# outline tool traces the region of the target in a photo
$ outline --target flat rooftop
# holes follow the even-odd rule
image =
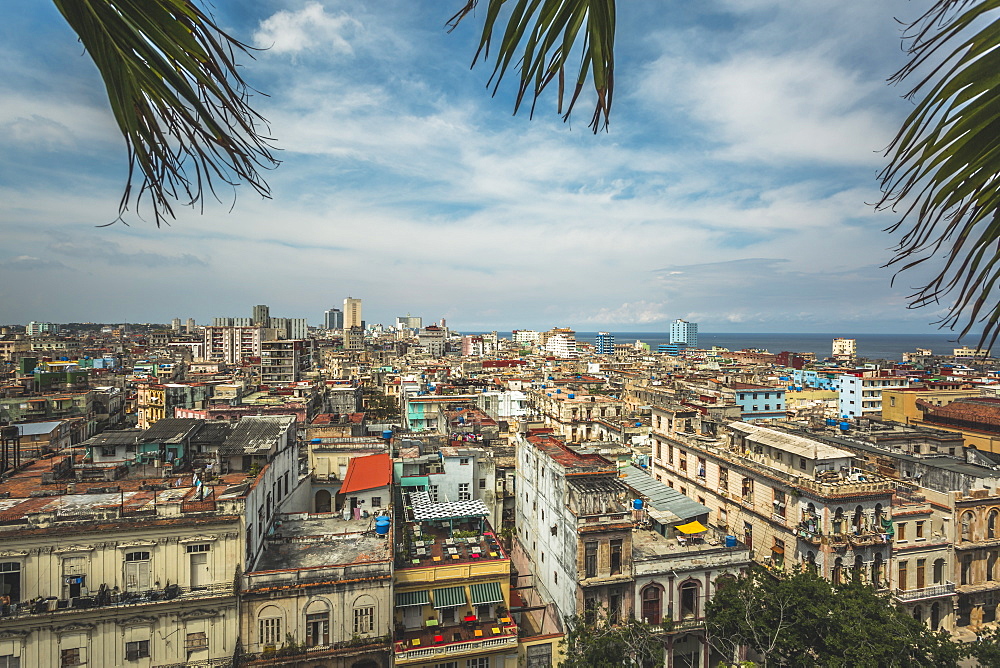
[[[265,549],[254,571],[281,571],[349,565],[383,561],[388,562],[392,557],[392,536],[378,537],[375,532],[375,516],[358,520],[345,520],[337,513],[283,515],[273,534],[268,538]]]

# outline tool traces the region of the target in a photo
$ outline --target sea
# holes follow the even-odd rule
[[[814,353],[819,360],[832,356],[832,339],[837,338],[852,338],[856,340],[857,356],[872,360],[901,360],[903,352],[915,352],[917,348],[930,349],[934,355],[951,355],[954,349],[962,345],[976,346],[978,335],[969,335],[959,344],[954,333],[926,334],[883,334],[817,333],[720,333],[698,332],[698,347],[704,349],[719,346],[733,351],[745,349],[762,349],[775,354],[784,351],[800,353]],[[632,344],[637,340],[649,345],[651,350],[655,352],[658,345],[669,343],[669,333],[645,331],[639,332],[613,332],[616,344]],[[577,341],[592,343],[596,340],[597,332],[576,331]],[[510,338],[511,333],[499,331],[501,337]],[[479,335],[486,332],[463,332]]]
[[[884,334],[806,333],[720,333],[698,332],[698,348],[709,349],[714,346],[724,347],[732,351],[747,349],[762,349],[772,353],[787,351],[801,353],[815,353],[818,360],[832,356],[832,339],[837,338],[852,338],[856,340],[858,357],[876,360],[901,360],[903,352],[914,352],[918,348],[930,349],[936,355],[951,355],[954,348],[963,345],[956,342],[954,334]],[[651,351],[656,351],[658,345],[669,343],[669,333],[643,332],[613,332],[616,344],[630,344],[638,340],[649,344]],[[578,332],[576,336],[578,341],[592,343],[596,340],[597,332]],[[974,346],[979,338],[975,336],[964,339],[963,343]]]

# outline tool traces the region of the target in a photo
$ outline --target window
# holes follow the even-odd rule
[[[355,608],[354,613],[354,633],[358,634],[369,633],[374,630],[374,606],[365,607]]]
[[[480,657],[476,658],[466,659],[466,668],[490,668],[490,657]]]
[[[20,657],[12,655],[0,655],[0,668],[20,668]]]
[[[428,490],[428,494],[431,502],[437,503],[439,500],[439,485],[429,485]]]
[[[596,577],[597,573],[597,557],[598,545],[596,541],[591,541],[586,543],[585,544],[585,577],[588,578]]]
[[[21,565],[17,562],[2,562],[0,565],[0,595],[4,595],[8,596],[11,602],[20,602],[20,575]],[[3,668],[1,663],[0,668]]]
[[[195,553],[208,552],[212,549],[210,544],[194,544],[192,545],[186,545],[186,553]]]
[[[149,641],[147,640],[126,642],[126,660],[133,661],[143,658],[147,658],[150,656],[149,649]]]
[[[917,539],[924,539],[924,521],[916,521],[915,524],[915,533]]]
[[[270,618],[261,618],[259,621],[259,643],[265,646],[270,646],[275,647],[281,642],[282,636],[282,620],[278,617],[272,617]]]
[[[471,499],[470,483],[458,483],[458,501],[467,501]]]
[[[329,615],[325,612],[306,615],[306,646],[311,647],[329,644]]]
[[[722,491],[728,491],[728,469],[720,466],[719,471],[719,489]]]
[[[610,541],[610,575],[617,575],[622,573],[622,549],[623,543],[622,539],[615,539]]]
[[[486,489],[487,485],[487,480],[484,478],[480,478],[478,481],[478,485],[479,489]]]
[[[648,585],[642,591],[641,596],[642,606],[641,610],[642,620],[650,624],[659,624],[661,621],[661,601],[662,593],[660,588],[655,585]]]
[[[459,463],[461,465],[468,465],[471,459],[467,458],[460,458]]]
[[[899,561],[897,565],[898,572],[897,573],[897,588],[902,591],[905,591],[908,587],[908,565],[906,561]]]
[[[81,596],[82,591],[86,585],[86,569],[88,560],[84,557],[68,557],[64,559],[62,564],[63,568],[64,598],[75,598]]]
[[[703,479],[706,477],[707,469],[706,458],[699,457],[697,461],[697,466],[698,466],[696,474],[699,477]]]
[[[145,591],[150,589],[150,553],[147,551],[139,551],[137,552],[130,552],[125,554],[125,585],[126,591],[134,592],[137,591]]]
[[[206,632],[194,632],[186,634],[185,645],[185,650],[193,650],[208,649],[208,640]]]
[[[682,585],[680,590],[681,598],[681,618],[690,618],[697,617],[699,613],[699,595],[697,582],[693,581],[688,581]]]
[[[458,668],[458,661],[450,661],[448,662],[434,664],[434,668]]]
[[[774,490],[773,507],[774,505],[774,515],[775,515],[783,519],[786,517],[786,495],[784,491],[780,490]]]
[[[85,653],[83,648],[70,648],[68,649],[62,649],[60,653],[60,666],[66,667],[69,666],[78,666],[86,664],[85,657]]]
[[[104,457],[115,457],[117,450],[117,446],[102,446],[101,451],[101,455]]]
[[[687,471],[687,466],[686,453],[680,449],[678,452],[678,468],[685,472]]]
[[[897,524],[896,531],[897,541],[906,541],[906,523],[901,522]]]
[[[382,501],[381,497],[372,497],[371,500],[371,505],[373,508],[377,508],[382,506]]]
[[[745,477],[742,481],[742,495],[744,502],[753,503],[753,479]]]

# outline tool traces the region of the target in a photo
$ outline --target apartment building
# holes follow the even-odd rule
[[[625,417],[625,405],[623,401],[602,395],[584,394],[551,386],[555,383],[548,383],[532,388],[528,392],[529,404],[536,414],[540,416],[546,427],[550,427],[558,434],[573,442],[582,442],[598,438],[606,429],[599,424],[602,420],[615,420]]]
[[[895,389],[907,387],[910,383],[906,377],[893,375],[889,372],[880,370],[862,370],[838,376],[836,388],[839,394],[838,410],[841,417],[856,418],[872,415],[880,417],[882,409],[882,391],[886,389]]]
[[[204,332],[205,354],[206,359],[210,361],[216,361],[238,366],[246,363],[251,359],[258,359],[261,355],[261,344],[264,339],[264,327],[255,325],[238,327],[214,326],[206,327]]]

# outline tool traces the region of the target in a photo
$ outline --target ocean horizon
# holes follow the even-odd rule
[[[717,345],[731,350],[754,349],[764,349],[771,353],[787,351],[799,353],[814,353],[819,360],[832,356],[832,339],[837,338],[852,338],[857,341],[857,356],[869,359],[901,360],[904,352],[914,352],[918,348],[928,348],[936,355],[951,355],[954,348],[964,345],[976,346],[978,335],[967,336],[960,345],[956,340],[956,333],[930,334],[882,334],[814,333],[724,333],[698,332],[698,347],[707,349]],[[648,344],[652,351],[656,351],[658,345],[669,343],[669,332],[649,332],[611,331],[617,344],[631,344],[638,340]],[[577,341],[592,343],[596,340],[597,331],[576,331]],[[511,332],[497,332],[501,337],[510,338]],[[480,334],[489,332],[462,332],[468,334]]]

